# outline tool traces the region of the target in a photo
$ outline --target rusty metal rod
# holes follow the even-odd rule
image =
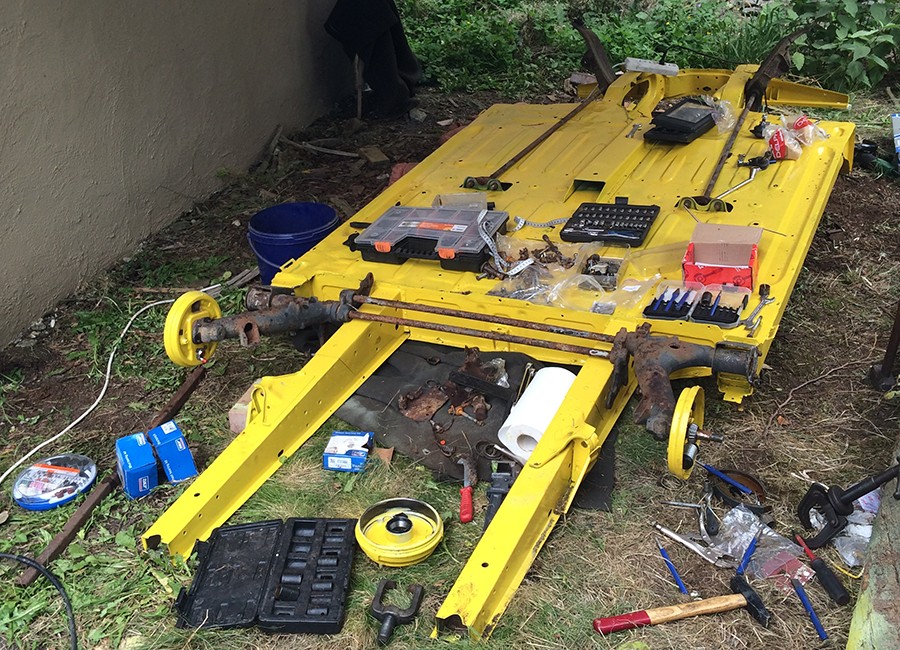
[[[576,116],[594,100],[601,92],[599,83],[591,93],[587,96],[574,108],[567,114],[561,118],[538,137],[491,174],[489,178],[499,180],[501,176],[514,166],[550,137],[554,133]]]
[[[749,113],[751,104],[755,100],[755,96],[750,96],[746,101],[745,106],[736,122],[722,151],[702,196],[705,198],[711,198],[713,189],[724,167],[726,160],[730,155],[737,137]]]
[[[601,358],[609,358],[609,351],[562,343],[558,343],[526,337],[461,327],[432,323],[425,321],[407,319],[359,311],[351,311],[348,315],[348,319],[379,322],[398,326],[413,327],[429,330],[493,340],[567,352]]]
[[[353,296],[353,303],[371,304],[378,306],[416,311],[510,326],[581,338],[611,343],[615,340],[613,336],[571,328],[549,325],[499,316],[469,312],[460,310],[424,305],[401,301],[381,299],[358,294]]]
[[[37,559],[39,563],[45,565],[57,558],[68,546],[82,527],[86,524],[92,513],[102,500],[121,484],[117,473],[113,472],[100,481],[68,519],[59,533],[57,533]],[[186,377],[181,386],[151,421],[147,429],[154,428],[174,418],[200,383],[206,373],[206,366],[199,366]],[[16,586],[28,586],[36,580],[39,574],[37,570],[29,567],[16,580]]]

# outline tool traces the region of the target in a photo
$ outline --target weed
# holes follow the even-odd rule
[[[24,374],[20,368],[14,368],[4,374],[0,374],[0,418],[8,424],[14,424],[14,420],[10,416],[7,410],[7,405],[9,397],[13,395],[21,389],[24,381]]]
[[[624,461],[636,466],[644,466],[654,461],[664,459],[666,451],[664,443],[657,441],[640,425],[618,424],[619,434],[616,444],[616,454]]]
[[[229,258],[223,255],[195,258],[188,255],[170,261],[162,262],[153,255],[142,255],[122,265],[116,273],[122,280],[132,284],[148,287],[160,287],[183,286],[199,281],[206,283],[218,275],[219,269]]]

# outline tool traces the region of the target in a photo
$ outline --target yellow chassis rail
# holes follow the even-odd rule
[[[438,628],[465,628],[474,639],[489,635],[559,517],[566,512],[577,489],[635,387],[634,377],[607,411],[602,400],[611,379],[612,365],[603,359],[428,330],[356,321],[343,325],[303,369],[294,374],[264,378],[254,392],[246,428],[142,537],[146,546],[166,545],[171,553],[184,555],[230,517],[280,465],[280,456],[294,453],[405,339],[422,340],[453,346],[477,346],[485,352],[514,349],[550,363],[582,366],[576,380],[556,416],[437,613]],[[537,222],[569,216],[583,201],[610,202],[617,196],[627,196],[632,203],[661,205],[661,213],[640,250],[667,253],[648,257],[642,272],[680,280],[680,259],[695,219],[676,203],[679,198],[701,194],[728,135],[713,130],[688,145],[655,145],[628,135],[635,123],[649,129],[652,109],[664,98],[710,93],[741,111],[743,88],[757,67],[743,65],[736,70],[684,70],[675,78],[629,72],[616,80],[602,100],[594,102],[502,177],[511,187],[488,195],[499,210]],[[755,345],[764,361],[838,173],[852,164],[853,124],[820,121],[829,138],[807,148],[799,160],[781,162],[760,173],[754,182],[728,196],[730,212],[694,213],[710,223],[759,226],[765,229],[760,243],[758,281],[768,283],[776,300],[762,311],[763,325],[754,333],[683,321],[652,321],[653,332],[711,346],[724,342]],[[376,279],[373,295],[382,298],[492,314],[615,335],[621,328],[632,330],[643,321],[639,306],[604,315],[487,296],[495,281],[476,280],[475,273],[444,271],[434,262],[410,260],[399,266],[366,262],[341,243],[353,232],[347,223],[309,253],[285,266],[273,282],[298,294],[334,301],[341,290],[353,287],[370,271]],[[495,105],[354,216],[356,221],[373,221],[393,205],[428,206],[437,194],[460,192],[463,179],[496,169],[571,109],[572,105]],[[775,79],[767,92],[768,105],[841,106],[847,97]],[[732,150],[753,157],[765,152],[765,144],[748,133],[761,116],[751,113]],[[753,392],[745,377],[718,376],[725,400],[738,401]],[[718,194],[747,178],[747,170],[728,162],[712,194]],[[544,234],[558,241],[556,230],[526,227],[513,235],[525,245],[539,243]],[[365,310],[421,320],[423,314],[364,306]],[[485,330],[532,337],[533,331],[491,324]],[[472,325],[448,317],[427,315],[432,323]],[[546,340],[582,344],[581,340],[547,334]],[[600,255],[621,258],[621,249],[598,249]],[[681,376],[707,374],[709,369],[692,369]]]

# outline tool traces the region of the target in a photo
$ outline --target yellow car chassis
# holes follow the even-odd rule
[[[342,325],[303,368],[294,374],[263,378],[253,391],[246,428],[142,537],[145,545],[185,556],[238,509],[279,467],[281,456],[293,454],[358,387],[406,340],[480,348],[485,356],[494,351],[519,351],[548,363],[581,367],[562,405],[437,613],[437,628],[463,628],[474,638],[487,638],[556,523],[569,508],[576,491],[639,382],[622,338],[647,331],[640,304],[605,315],[487,295],[497,281],[477,278],[475,273],[444,270],[434,261],[409,260],[399,266],[366,261],[342,243],[355,231],[347,223],[301,258],[285,265],[273,282],[302,315],[313,297]],[[848,123],[818,122],[829,137],[805,148],[799,160],[779,162],[727,197],[730,210],[694,213],[678,205],[680,198],[701,196],[729,134],[713,130],[687,145],[652,144],[634,136],[636,124],[649,129],[652,110],[664,99],[692,95],[711,95],[742,111],[745,87],[758,67],[744,65],[736,70],[682,70],[675,78],[639,73],[622,74],[605,92],[504,175],[505,190],[488,193],[498,210],[539,223],[570,216],[583,201],[608,202],[625,195],[632,203],[661,206],[661,212],[640,250],[666,252],[653,270],[665,279],[680,280],[682,251],[697,218],[709,223],[762,227],[758,261],[758,281],[768,284],[775,300],[762,311],[762,326],[752,332],[684,321],[652,320],[652,335],[718,351],[735,350],[755,360],[748,373],[719,371],[718,382],[726,400],[739,401],[752,392],[751,380],[767,354],[838,173],[852,164],[854,126]],[[573,105],[494,105],[356,215],[355,221],[372,222],[393,206],[430,206],[436,195],[462,192],[463,180],[495,170],[571,110]],[[197,297],[187,298],[196,312],[166,337],[184,366],[200,362],[210,347],[192,335],[198,319],[216,322],[215,309]],[[768,106],[845,106],[847,97],[775,79],[765,92]],[[734,154],[763,155],[767,145],[748,131],[762,116],[752,111],[735,139]],[[748,171],[735,164],[729,157],[712,193],[713,197],[747,179]],[[558,243],[558,232],[550,228],[525,227],[511,235],[525,247],[548,237]],[[681,376],[709,375],[713,362],[691,367],[673,366]],[[231,321],[240,336],[252,338],[260,333],[244,322]],[[499,317],[487,322],[447,314],[468,312]],[[375,282],[363,291],[354,289],[370,273]],[[592,341],[571,333],[575,330],[598,334]],[[678,423],[693,405],[679,406]],[[539,332],[518,322],[547,326]],[[600,254],[617,256],[611,247]]]

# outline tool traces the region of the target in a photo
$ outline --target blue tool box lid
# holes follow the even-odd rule
[[[63,454],[39,460],[19,474],[14,484],[12,493],[15,503],[28,510],[43,511],[68,503],[92,486],[97,474],[97,467],[90,458],[77,454]]]

